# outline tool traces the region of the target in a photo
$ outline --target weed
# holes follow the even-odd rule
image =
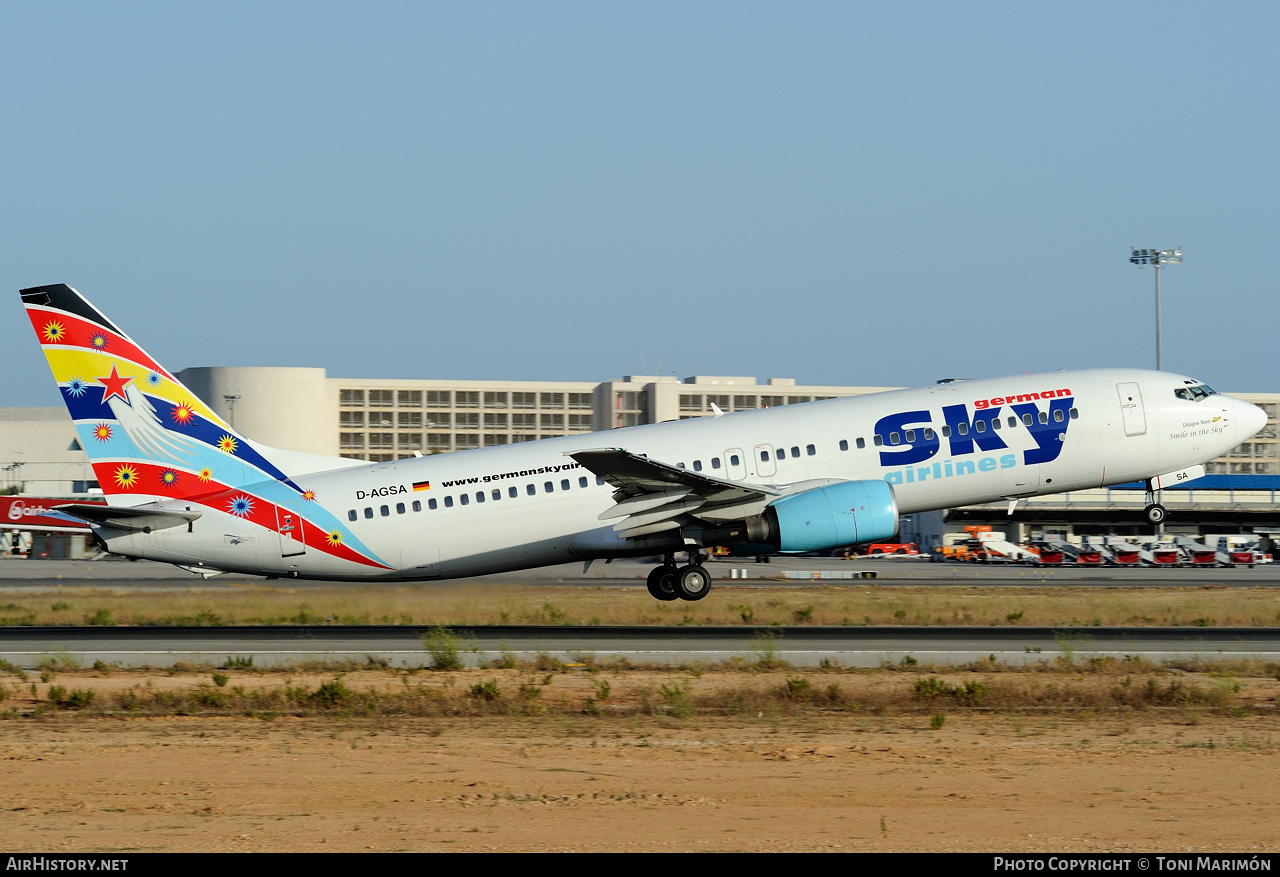
[[[785,680],[784,694],[787,699],[792,700],[808,700],[812,698],[813,691],[809,680],[803,677],[790,677]]]
[[[759,670],[769,670],[784,669],[789,665],[780,658],[779,640],[782,635],[775,631],[770,630],[757,633],[753,638],[750,648],[756,655],[755,667]]]
[[[226,686],[229,681],[229,677],[227,674],[220,672],[214,672],[212,675],[212,679],[215,685],[221,688]]]
[[[691,684],[686,680],[684,681],[661,685],[660,690],[664,701],[673,715],[684,718],[692,715],[694,710],[694,702],[691,692]]]
[[[87,613],[84,617],[84,624],[90,626],[115,626],[116,623],[112,616],[112,610],[107,608],[98,608],[91,613]]]
[[[314,694],[309,695],[309,699],[320,706],[333,707],[344,705],[355,698],[355,692],[346,686],[342,679],[338,677],[328,682],[322,683]]]
[[[108,676],[111,674],[113,667],[99,659],[94,661],[93,668],[94,671],[104,676]]]
[[[52,604],[51,609],[53,611],[64,611],[69,610],[72,608],[70,604],[64,601],[57,601]],[[15,605],[11,608],[17,608]],[[9,606],[4,608],[10,608]]]
[[[424,646],[431,658],[431,669],[438,670],[458,670],[462,668],[463,664],[459,655],[458,640],[448,628],[442,627],[435,627],[422,638]]]
[[[804,607],[792,611],[791,616],[794,624],[802,624],[809,623],[812,619],[815,607],[810,603]]]
[[[1021,620],[1024,614],[1024,610],[1018,610],[1020,611],[1006,614],[1006,621],[1010,623],[1015,623]]]
[[[930,728],[933,730],[940,730],[944,727],[946,720],[946,714],[939,712],[932,715],[930,721]]]
[[[474,699],[490,702],[501,699],[501,693],[496,680],[485,680],[470,687],[468,694]],[[522,685],[522,694],[525,688]]]
[[[226,670],[243,670],[252,669],[253,665],[253,656],[240,656],[230,657],[230,655],[219,669]]]
[[[602,701],[608,700],[611,690],[611,683],[606,679],[595,679],[594,683],[596,698]]]
[[[900,662],[902,666],[915,666],[919,663],[915,658],[909,655],[905,655]]]
[[[500,657],[490,662],[491,669],[514,669],[517,665],[517,660],[515,654],[503,646]]]

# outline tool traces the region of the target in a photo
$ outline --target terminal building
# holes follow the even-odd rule
[[[797,385],[793,379],[740,376],[631,376],[599,382],[475,381],[330,378],[321,368],[217,367],[185,369],[176,376],[240,433],[266,445],[310,453],[382,462],[429,453],[445,453],[701,416],[878,392],[895,388]],[[1166,530],[1268,533],[1275,525],[1276,493],[1280,488],[1280,451],[1276,442],[1280,393],[1231,393],[1260,406],[1269,416],[1263,432],[1207,465],[1207,476],[1162,496],[1170,514]],[[940,542],[942,532],[973,523],[990,523],[1017,541],[1057,535],[1150,533],[1142,519],[1143,485],[1135,485],[1024,499],[1010,516],[1006,505],[948,510],[903,520],[903,538],[926,548]],[[0,408],[0,492],[52,496],[82,495],[98,486],[65,408]]]

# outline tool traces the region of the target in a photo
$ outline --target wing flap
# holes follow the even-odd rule
[[[684,523],[696,523],[692,515],[715,517],[717,509],[761,508],[774,498],[786,492],[763,486],[727,481],[638,455],[619,448],[605,448],[572,452],[569,456],[613,487],[615,505],[599,516],[600,520],[620,518],[612,527],[622,538],[633,538],[677,528]]]

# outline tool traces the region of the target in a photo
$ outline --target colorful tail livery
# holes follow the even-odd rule
[[[192,498],[273,479],[303,493],[282,471],[229,426],[135,342],[70,286],[59,284],[21,290],[24,305],[104,493],[133,505],[137,497]]]
[[[21,290],[22,301],[109,506],[146,509],[147,515],[117,512],[112,520],[125,529],[135,520],[139,529],[188,524],[191,511],[206,507],[276,530],[281,510],[295,509],[291,528],[315,528],[317,546],[358,562],[376,562],[327,511],[311,504],[315,492],[299,485],[272,460],[272,449],[258,446],[234,430],[137,343],[69,285],[57,284]],[[101,509],[85,511],[96,520],[104,520]],[[297,515],[298,505],[310,505],[306,515]]]

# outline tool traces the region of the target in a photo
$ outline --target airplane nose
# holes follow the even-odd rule
[[[1261,431],[1267,422],[1267,415],[1260,407],[1236,398],[1234,402],[1238,435],[1240,441],[1246,440]]]

